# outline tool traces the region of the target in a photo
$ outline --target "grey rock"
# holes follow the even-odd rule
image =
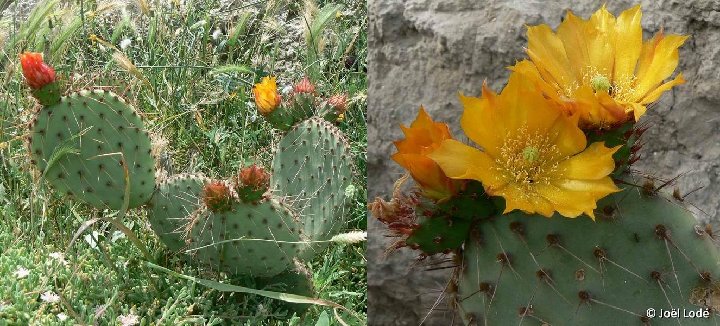
[[[399,124],[410,124],[422,103],[435,119],[450,123],[456,138],[465,139],[459,127],[459,118],[462,111],[457,98],[458,91],[477,96],[484,79],[494,90],[500,90],[510,75],[506,67],[525,57],[523,48],[526,44],[525,25],[548,24],[555,29],[568,8],[582,17],[587,17],[601,6],[601,1],[423,0],[369,0],[369,31],[368,179],[370,199],[389,194],[393,183],[404,171],[388,157],[395,151],[392,142],[401,138]],[[720,23],[720,1],[694,0],[642,1],[645,37],[649,38],[662,27],[667,32],[692,35],[681,50],[680,70],[688,81],[662,97],[643,119],[652,126],[645,135],[643,159],[635,166],[639,171],[668,180],[682,174],[676,183],[683,194],[702,186],[684,199],[702,222],[718,222],[720,210],[720,131]],[[415,263],[416,253],[404,249],[386,257],[383,252],[392,241],[381,224],[370,217],[368,254],[369,313],[371,325],[418,325],[426,315],[448,280],[451,270],[425,271],[429,263]],[[444,302],[426,320],[424,325],[449,325],[455,316]],[[612,1],[607,8],[616,15],[635,4],[629,1]]]

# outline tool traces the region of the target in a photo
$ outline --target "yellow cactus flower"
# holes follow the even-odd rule
[[[459,96],[465,109],[460,124],[470,139],[482,147],[482,151],[454,140],[446,140],[429,155],[450,178],[480,180],[489,195],[504,197],[506,203],[505,214],[517,208],[527,213],[536,213],[549,217],[556,211],[566,217],[574,218],[584,213],[594,219],[593,211],[599,199],[619,190],[609,176],[615,166],[612,156],[620,146],[609,149],[599,142],[588,145],[583,131],[578,127],[578,115],[569,116],[556,108],[556,103],[546,98],[533,86],[532,82],[513,72],[507,85],[499,96],[483,85],[482,98]]]
[[[688,36],[676,35],[665,35],[662,30],[651,39],[643,42],[640,5],[633,7],[623,12],[616,18],[603,6],[588,20],[581,19],[569,11],[555,33],[547,24],[528,27],[528,42],[527,53],[531,59],[519,62],[510,69],[535,81],[536,86],[547,96],[560,103],[566,111],[580,113],[580,123],[582,127],[602,129],[622,123],[633,118],[637,121],[646,111],[648,105],[656,101],[665,92],[685,81],[681,73],[670,81],[666,81],[674,72],[679,60],[678,48],[683,45]]]
[[[417,116],[409,128],[401,126],[405,139],[394,142],[398,152],[392,156],[393,160],[408,170],[413,178],[420,186],[425,197],[437,200],[444,200],[457,193],[462,182],[453,180],[447,177],[436,163],[426,156],[439,146],[444,140],[453,139],[446,124],[433,121],[421,105]]]
[[[254,85],[253,89],[254,99],[260,113],[266,115],[274,111],[281,103],[281,96],[278,91],[275,77],[266,76],[262,78],[261,82]]]

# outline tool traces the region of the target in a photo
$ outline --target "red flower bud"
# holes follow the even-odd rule
[[[259,200],[268,189],[270,185],[270,175],[264,170],[266,169],[254,164],[252,165],[241,169],[235,181],[235,189],[241,199],[245,201],[252,202]]]
[[[37,90],[48,84],[53,83],[56,79],[56,75],[54,69],[45,63],[43,61],[42,53],[27,52],[20,55],[20,59],[22,67],[23,74],[29,86],[33,89]]]
[[[229,210],[232,206],[233,198],[230,188],[222,181],[213,181],[205,186],[202,196],[203,201],[210,210],[214,212],[221,212]]]
[[[314,94],[315,92],[315,87],[311,82],[308,77],[304,77],[301,81],[294,85],[293,89],[295,93],[301,93]]]
[[[261,189],[265,190],[269,188],[270,176],[263,168],[255,164],[241,169],[239,176],[240,183],[245,186],[250,186],[257,190]]]
[[[348,99],[346,94],[337,94],[332,96],[327,100],[328,104],[336,110],[338,114],[342,114],[346,111],[347,101]]]

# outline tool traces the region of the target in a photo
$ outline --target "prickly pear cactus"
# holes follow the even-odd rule
[[[297,215],[282,203],[269,196],[256,202],[248,203],[236,199],[228,210],[214,212],[204,206],[191,215],[192,220],[186,231],[187,252],[214,268],[234,273],[250,275],[257,277],[271,277],[287,270],[297,255],[304,250],[305,242]]]
[[[323,119],[316,117],[299,123],[283,137],[278,146],[272,166],[271,189],[296,211],[301,218],[300,222],[306,236],[313,241],[321,241],[328,240],[344,227],[347,214],[347,203],[346,188],[351,185],[352,171],[348,142],[337,128]],[[308,258],[327,247],[327,242],[313,243],[303,258]]]
[[[646,314],[649,308],[669,310],[673,309],[698,310],[704,308],[717,311],[720,301],[716,301],[720,274],[720,255],[712,235],[699,226],[693,216],[680,205],[658,194],[643,194],[635,187],[603,199],[599,204],[598,218],[595,222],[585,217],[570,219],[559,217],[547,218],[516,212],[484,220],[478,223],[465,245],[456,274],[455,303],[467,325],[503,325],[507,324],[552,325],[610,325],[677,324],[677,320],[652,318]],[[682,324],[714,324],[712,319],[681,319]]]
[[[151,210],[149,212],[148,216],[151,227],[165,245],[172,251],[178,251],[185,246],[185,231],[192,215],[201,206],[201,197],[202,191],[205,186],[210,180],[202,175],[188,174],[181,174],[170,178],[157,185],[157,190],[150,203]]]
[[[47,106],[40,106],[37,115],[30,128],[29,147],[32,162],[39,170],[45,178],[58,192],[72,196],[97,208],[122,209],[125,200],[126,186],[129,182],[129,208],[137,207],[147,202],[152,196],[155,185],[155,160],[151,152],[151,140],[138,113],[120,97],[110,92],[98,90],[76,92],[61,98],[59,103]]]

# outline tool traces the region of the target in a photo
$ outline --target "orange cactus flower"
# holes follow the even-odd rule
[[[20,55],[20,59],[23,74],[28,84],[31,88],[36,90],[41,88],[48,84],[53,83],[56,79],[56,74],[53,68],[43,62],[43,57],[42,53],[26,52]]]
[[[688,36],[680,35],[665,35],[662,30],[651,39],[643,42],[640,5],[622,12],[616,19],[604,6],[585,21],[569,11],[555,33],[548,25],[532,26],[528,28],[528,42],[527,53],[530,59],[519,62],[511,69],[532,80],[544,94],[564,106],[566,111],[580,113],[580,126],[596,129],[605,129],[632,119],[636,121],[646,112],[647,106],[658,100],[661,95],[675,86],[686,82],[680,72],[673,80],[667,81],[675,71],[679,60],[678,48],[682,46]]]
[[[253,88],[254,99],[260,113],[266,115],[274,111],[281,103],[281,96],[277,89],[276,78],[268,76],[263,78],[260,83],[256,84]]]
[[[405,139],[394,142],[398,152],[393,155],[392,159],[409,171],[414,180],[418,183],[423,191],[424,196],[437,200],[444,200],[457,193],[460,189],[462,182],[448,178],[436,163],[427,156],[440,145],[443,141],[452,138],[448,126],[443,123],[434,122],[421,105],[417,116],[409,128],[401,126]]]

